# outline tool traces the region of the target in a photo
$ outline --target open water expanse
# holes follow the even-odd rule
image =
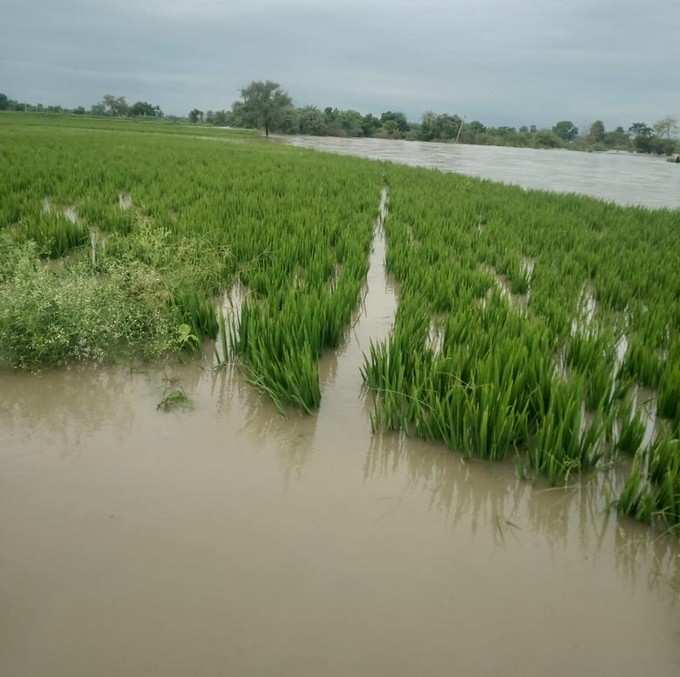
[[[505,147],[392,140],[305,136],[281,137],[296,146],[374,159],[391,161],[413,166],[429,167],[536,189],[584,194],[625,205],[639,205],[655,208],[680,208],[680,165],[667,162],[664,158],[623,152],[605,153],[591,153],[562,150],[543,150]]]

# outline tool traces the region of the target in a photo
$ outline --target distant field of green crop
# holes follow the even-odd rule
[[[257,131],[248,129],[229,129],[206,125],[151,118],[147,119],[139,118],[134,119],[96,116],[38,113],[0,112],[0,124],[3,128],[16,127],[23,129],[27,127],[40,128],[50,131],[58,130],[62,133],[69,129],[76,131],[80,130],[128,132],[148,134],[174,134],[200,137],[205,136],[230,140],[238,138],[252,139],[257,136]]]
[[[627,456],[633,458],[631,475],[618,501],[619,510],[642,519],[680,525],[680,212],[622,208],[587,198],[530,191],[454,175],[295,149],[249,133],[156,121],[126,121],[72,116],[0,114],[0,364],[30,370],[77,361],[152,358],[195,349],[220,334],[228,354],[238,360],[251,382],[277,402],[312,412],[320,403],[318,360],[322,353],[341,344],[364,284],[380,193],[386,182],[390,191],[387,267],[399,284],[400,306],[390,338],[370,348],[363,370],[365,381],[376,394],[373,425],[437,441],[463,454],[489,459],[515,458],[521,473],[564,484],[589,469],[605,467]],[[247,291],[238,321],[219,311],[223,294],[236,286]],[[653,441],[647,444],[644,431],[650,408],[659,414]]]

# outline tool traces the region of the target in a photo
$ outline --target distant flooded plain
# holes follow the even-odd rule
[[[526,188],[587,195],[625,205],[638,205],[654,208],[680,208],[680,165],[666,162],[664,158],[623,152],[603,153],[591,153],[562,150],[546,150],[506,147],[393,140],[305,136],[281,137],[296,146],[324,151],[454,172],[520,186]]]
[[[124,367],[69,369],[38,374],[2,373],[0,394],[0,673],[5,677],[43,676],[60,677],[139,675],[282,675],[299,676],[394,675],[601,675],[674,677],[680,673],[680,546],[677,539],[661,535],[606,510],[619,479],[599,475],[562,490],[517,480],[513,465],[468,461],[445,449],[395,435],[372,435],[369,419],[370,399],[362,395],[359,368],[370,339],[379,340],[391,330],[398,293],[384,270],[384,238],[378,232],[372,254],[365,299],[343,347],[321,361],[323,400],[316,416],[281,415],[231,367],[216,370],[208,350],[203,359],[137,370]],[[156,407],[169,381],[182,385],[192,402],[191,409],[162,413]]]

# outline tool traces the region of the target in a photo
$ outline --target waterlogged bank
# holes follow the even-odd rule
[[[397,289],[383,271],[384,240],[378,231],[369,265],[367,294],[341,349],[325,354],[320,363],[322,402],[318,414],[282,416],[232,368],[213,370],[213,358],[138,371],[127,368],[85,368],[28,374],[2,372],[0,376],[0,574],[4,612],[0,618],[0,658],[4,676],[175,675],[442,675],[454,671],[469,675],[677,674],[680,664],[680,544],[604,509],[619,480],[599,476],[569,489],[547,489],[516,479],[513,466],[463,460],[442,448],[396,435],[372,435],[359,371],[369,339],[380,340],[390,332],[397,303]],[[169,381],[180,384],[193,403],[192,409],[163,413],[155,408]]]
[[[658,158],[627,153],[590,153],[561,150],[544,150],[504,147],[393,140],[303,136],[284,137],[277,137],[296,146],[378,160],[385,160],[413,166],[433,168],[535,189],[587,195],[626,205],[640,205],[652,208],[680,208],[680,172],[677,167]]]

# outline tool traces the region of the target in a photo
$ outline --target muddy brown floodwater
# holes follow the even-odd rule
[[[275,136],[277,140],[301,147],[379,160],[385,160],[413,166],[429,167],[541,190],[579,193],[626,205],[641,205],[653,208],[680,208],[680,166],[666,162],[665,158],[624,152],[580,152],[560,149],[553,150],[363,138],[348,138],[305,136]]]
[[[360,364],[369,340],[384,337],[390,329],[397,302],[395,290],[383,272],[384,240],[377,233],[365,300],[343,349],[322,359],[323,401],[317,416],[281,415],[232,368],[214,371],[210,359],[137,371],[126,368],[82,368],[27,375],[0,375],[0,674],[4,677],[72,677],[264,675],[305,676],[596,675],[675,677],[680,673],[680,550],[678,543],[604,510],[613,480],[600,477],[566,490],[547,490],[516,479],[512,465],[465,462],[445,449],[398,436],[371,434],[366,397],[361,396]],[[157,412],[166,379],[177,379],[194,403],[191,411]]]

